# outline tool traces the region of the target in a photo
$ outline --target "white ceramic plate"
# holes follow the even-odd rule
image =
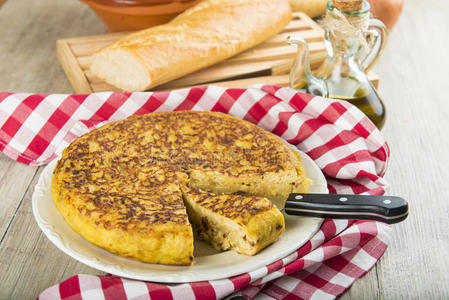
[[[218,252],[206,243],[194,241],[194,262],[193,266],[173,266],[143,263],[129,258],[118,256],[92,244],[83,238],[71,229],[57,210],[53,202],[50,189],[52,173],[57,161],[55,160],[45,167],[36,186],[32,199],[33,212],[38,225],[47,237],[61,250],[73,258],[93,268],[119,276],[141,280],[170,283],[188,282],[219,279],[226,278],[255,270],[284,257],[293,252],[309,240],[318,230],[322,222],[321,218],[302,217],[285,215],[286,229],[277,241],[254,256],[247,256],[238,254],[233,251]],[[326,181],[321,171],[311,159],[305,154],[300,152],[308,177],[314,181],[309,189],[310,193],[328,193]]]

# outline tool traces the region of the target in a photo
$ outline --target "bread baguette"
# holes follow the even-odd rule
[[[219,62],[260,43],[279,32],[292,19],[288,0],[206,0],[186,11],[167,24],[136,32],[123,38],[101,50],[94,55],[91,70],[97,77],[125,91],[143,91]]]
[[[313,18],[316,17],[324,15],[326,12],[328,0],[289,0],[289,1],[291,5],[292,11],[301,11],[307,14],[308,16]]]

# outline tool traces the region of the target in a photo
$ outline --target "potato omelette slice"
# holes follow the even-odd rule
[[[232,249],[241,254],[249,255],[253,255],[273,242],[277,240],[279,236],[285,229],[285,223],[282,213],[268,199],[260,197],[223,194],[217,195],[202,191],[185,185],[181,187],[188,214],[196,236],[207,241],[211,244],[218,250],[227,250]]]
[[[305,192],[310,181],[306,177],[299,156],[275,136],[251,123],[220,113],[192,111],[150,113],[110,123],[79,138],[63,151],[61,158],[54,171],[52,181],[52,194],[56,206],[72,229],[91,242],[114,253],[146,262],[183,265],[192,263],[193,247],[193,233],[183,201],[181,186],[186,184],[207,194],[239,194],[241,198],[229,196],[235,200],[243,201],[245,196],[265,197],[282,206],[290,192]],[[240,251],[252,253],[277,239],[277,235],[262,232],[253,236],[271,236],[267,240],[256,242],[257,246]],[[268,200],[252,201],[248,203],[269,205]],[[262,231],[272,227],[256,225]],[[273,215],[274,220],[278,220],[278,215]],[[251,211],[251,205],[244,206]]]

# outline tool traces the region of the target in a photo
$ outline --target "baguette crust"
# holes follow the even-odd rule
[[[289,0],[206,0],[186,11],[167,24],[136,32],[121,39],[95,54],[90,70],[101,79],[125,91],[142,91],[188,74],[219,62],[260,43],[274,35],[287,25],[291,19]]]

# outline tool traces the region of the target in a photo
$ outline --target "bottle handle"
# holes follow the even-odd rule
[[[366,72],[373,67],[382,53],[385,47],[387,38],[387,34],[386,27],[383,22],[377,19],[369,19],[369,27],[368,31],[373,38],[372,42],[370,44],[370,50],[368,54],[361,60],[360,65],[361,69]]]
[[[313,75],[310,68],[309,55],[309,50],[307,42],[303,38],[296,36],[290,36],[286,39],[288,44],[297,46],[297,52],[294,58],[290,73],[289,84],[290,88],[299,90],[303,89],[308,93],[324,97],[328,97],[328,90],[327,85],[324,80],[321,79],[314,76]]]

